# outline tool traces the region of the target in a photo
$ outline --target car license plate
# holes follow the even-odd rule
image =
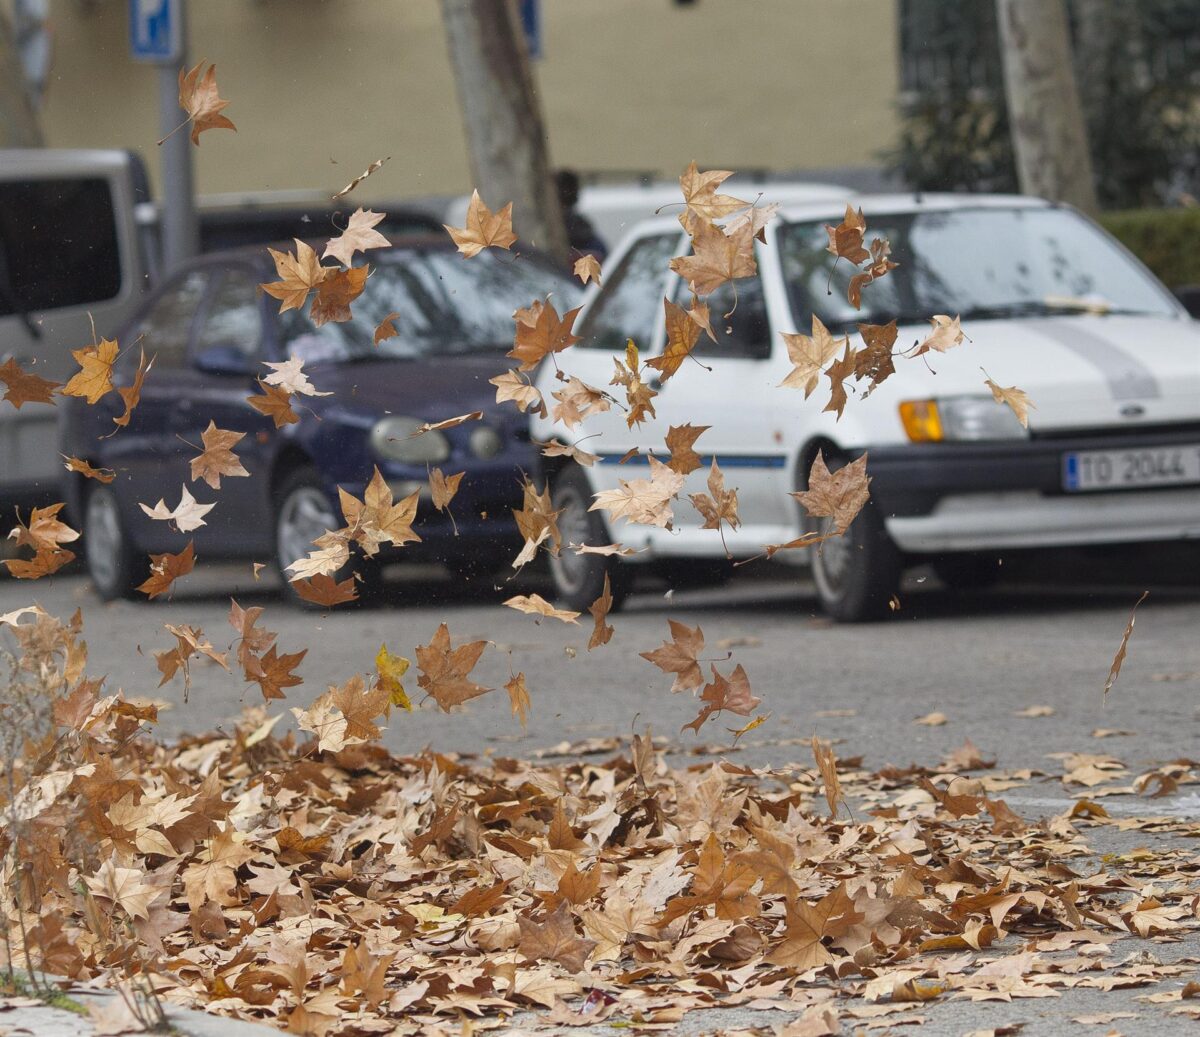
[[[1063,488],[1070,492],[1096,491],[1138,487],[1200,483],[1200,443],[1176,446],[1110,451],[1086,451],[1066,453],[1063,457]]]

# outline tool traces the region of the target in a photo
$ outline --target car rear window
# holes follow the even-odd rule
[[[0,182],[0,316],[87,305],[110,299],[121,293],[122,275],[113,203],[109,182],[103,178],[51,179]]]

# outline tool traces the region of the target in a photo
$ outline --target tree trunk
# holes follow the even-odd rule
[[[43,145],[43,139],[26,86],[21,62],[8,14],[0,9],[0,147],[35,147]]]
[[[442,0],[443,19],[463,113],[474,183],[486,204],[494,210],[512,200],[514,229],[520,238],[565,263],[569,252],[566,229],[552,173],[546,136],[525,40],[511,0]]]
[[[1096,194],[1078,89],[1074,78],[1066,12],[1063,0],[996,0],[1008,109],[1019,180],[1022,192],[1072,204],[1088,214],[1097,211]]]

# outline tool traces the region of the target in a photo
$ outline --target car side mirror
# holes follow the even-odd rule
[[[1186,309],[1193,319],[1200,319],[1200,285],[1193,284],[1176,287],[1173,291],[1176,297]]]
[[[244,353],[232,344],[223,343],[204,348],[195,354],[193,361],[195,367],[204,373],[227,376],[244,376],[252,374],[252,365]]]

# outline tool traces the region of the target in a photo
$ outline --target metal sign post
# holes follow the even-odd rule
[[[186,129],[177,129],[185,116],[178,102],[178,72],[187,62],[186,0],[130,0],[130,43],[132,59],[158,65],[158,83],[161,135],[167,138],[161,145],[161,166],[162,195],[159,220],[164,272],[168,272],[181,262],[195,254],[198,248],[198,230],[194,198],[194,181],[190,138]]]

